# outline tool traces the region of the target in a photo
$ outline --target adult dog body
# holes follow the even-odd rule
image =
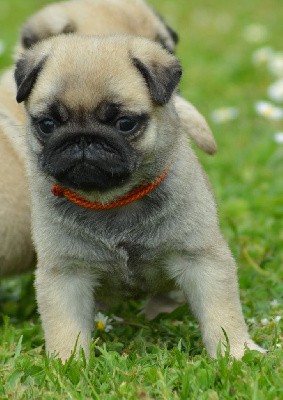
[[[190,147],[174,106],[174,91],[182,72],[176,59],[158,45],[147,40],[130,37],[91,38],[75,36],[58,37],[37,45],[18,62],[15,74],[18,88],[17,100],[24,101],[29,118],[28,135],[30,184],[31,188],[33,233],[38,255],[38,266],[36,274],[37,297],[45,334],[47,351],[58,354],[63,360],[69,357],[77,338],[79,344],[88,355],[96,297],[114,302],[122,298],[161,292],[176,287],[181,288],[200,324],[204,343],[209,354],[215,357],[219,341],[225,342],[222,328],[228,334],[231,355],[242,357],[245,347],[261,350],[249,337],[241,310],[235,264],[219,229],[215,204],[207,178]],[[164,171],[168,172],[160,184],[146,196],[123,207],[100,211],[85,209],[64,198],[57,198],[50,192],[54,182],[69,187],[91,202],[108,203],[125,195],[134,188],[156,180]]]
[[[26,149],[24,134],[22,128],[25,123],[25,115],[23,107],[15,102],[16,92],[12,72],[8,71],[1,79],[0,84],[0,151],[1,155],[0,164],[1,175],[0,184],[0,276],[23,272],[33,267],[35,262],[35,255],[30,232],[30,203],[24,164]],[[21,39],[17,47],[16,58],[28,48],[34,44],[51,36],[73,32],[98,34],[102,35],[116,33],[139,35],[158,42],[169,51],[174,52],[176,41],[176,34],[141,0],[72,0],[64,2],[52,4],[41,10],[30,18],[22,29]],[[193,106],[177,95],[175,100],[179,115],[185,130],[201,149],[209,153],[215,153],[216,145],[209,128],[204,119]]]

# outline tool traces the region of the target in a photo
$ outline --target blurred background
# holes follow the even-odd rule
[[[182,94],[200,110],[212,128],[218,144],[218,153],[213,157],[197,152],[210,178],[216,194],[222,228],[238,263],[241,288],[246,293],[242,297],[246,315],[252,317],[259,315],[269,318],[272,313],[277,313],[282,301],[283,255],[283,230],[282,226],[283,204],[282,164],[283,158],[283,2],[276,0],[239,0],[235,2],[223,0],[149,0],[150,4],[156,8],[179,34],[178,54],[184,70],[181,86]],[[32,13],[50,2],[45,0],[0,0],[0,70],[4,69],[12,64],[13,47],[16,41],[21,24]],[[5,279],[0,285],[0,312],[22,321],[34,312],[35,304],[32,298],[32,279],[30,275],[17,279]]]

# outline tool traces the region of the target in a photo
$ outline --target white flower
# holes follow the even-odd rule
[[[94,319],[96,323],[96,327],[99,331],[103,331],[108,332],[113,329],[113,326],[109,323],[112,322],[111,318],[108,317],[103,314],[104,313],[98,312],[95,317]]]
[[[283,144],[283,132],[279,132],[275,134],[274,137],[274,141],[279,144]]]
[[[274,319],[275,324],[276,323],[280,322],[280,321],[282,317],[280,316],[275,316]]]
[[[239,113],[238,109],[234,107],[222,107],[220,108],[215,110],[211,113],[211,117],[214,122],[219,123],[224,123],[228,121],[236,119],[238,117]]]
[[[256,111],[258,115],[262,116],[268,119],[274,120],[278,120],[283,118],[283,109],[275,106],[271,103],[266,101],[260,101],[255,104],[255,111]]]
[[[0,57],[5,51],[5,45],[3,41],[1,39],[0,41]]]
[[[283,77],[283,52],[279,52],[274,54],[273,55],[269,61],[268,66],[270,72],[274,75],[279,77]]]
[[[244,29],[243,34],[244,39],[248,42],[253,43],[259,43],[265,41],[268,36],[268,32],[267,28],[263,25],[259,24],[250,24]]]
[[[256,323],[256,319],[254,318],[251,318],[247,319],[247,322],[250,324],[255,324]]]
[[[265,319],[261,319],[261,324],[263,325],[267,325],[269,322],[267,318],[263,318]]]
[[[270,304],[271,307],[277,307],[279,305],[279,301],[276,299],[275,299],[271,301]],[[283,132],[282,134],[282,141],[283,139]]]
[[[278,102],[283,102],[283,79],[280,79],[278,80],[269,86],[268,91],[268,95],[271,100]]]
[[[274,53],[273,49],[269,47],[262,47],[255,51],[252,56],[253,63],[256,65],[266,65],[271,59]]]
[[[277,343],[276,346],[277,348],[281,348],[281,343]]]

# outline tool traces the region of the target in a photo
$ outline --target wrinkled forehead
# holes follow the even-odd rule
[[[70,47],[57,48],[49,55],[43,69],[38,78],[34,89],[30,97],[29,104],[36,113],[55,101],[67,105],[69,109],[75,111],[83,109],[90,112],[97,108],[98,105],[106,102],[119,104],[129,111],[136,112],[149,112],[152,106],[150,96],[144,80],[142,76],[133,64],[129,51],[123,47],[99,45],[94,43],[92,46],[69,48]]]

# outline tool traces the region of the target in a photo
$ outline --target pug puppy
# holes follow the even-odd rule
[[[12,71],[8,71],[0,80],[0,153],[4,155],[0,160],[0,166],[2,174],[0,181],[0,276],[23,272],[35,266],[35,254],[30,232],[30,203],[24,164],[26,148],[24,133],[22,128],[25,123],[25,115],[23,107],[14,101],[16,91]],[[177,41],[177,34],[163,22],[143,0],[71,0],[49,5],[34,15],[27,21],[22,30],[21,39],[17,47],[16,59],[27,49],[36,43],[51,36],[75,32],[104,35],[118,33],[122,33],[145,37],[158,42],[170,52],[174,52]],[[216,144],[212,134],[205,120],[193,106],[179,96],[175,96],[175,104],[184,129],[200,149],[212,155],[216,150]]]
[[[57,354],[63,361],[69,357],[77,342],[88,356],[96,301],[101,299],[114,303],[122,299],[160,293],[175,288],[181,289],[200,325],[203,341],[209,355],[216,357],[218,345],[225,351],[227,334],[231,355],[240,358],[246,347],[262,351],[249,337],[241,309],[235,263],[220,231],[214,198],[207,178],[189,144],[174,103],[174,94],[181,76],[181,68],[177,59],[156,43],[145,39],[125,36],[103,37],[71,35],[56,37],[36,45],[19,60],[15,72],[18,102],[24,102],[27,114],[28,168],[32,202],[32,220],[33,236],[38,256],[36,279],[37,300],[45,334],[47,352]]]

